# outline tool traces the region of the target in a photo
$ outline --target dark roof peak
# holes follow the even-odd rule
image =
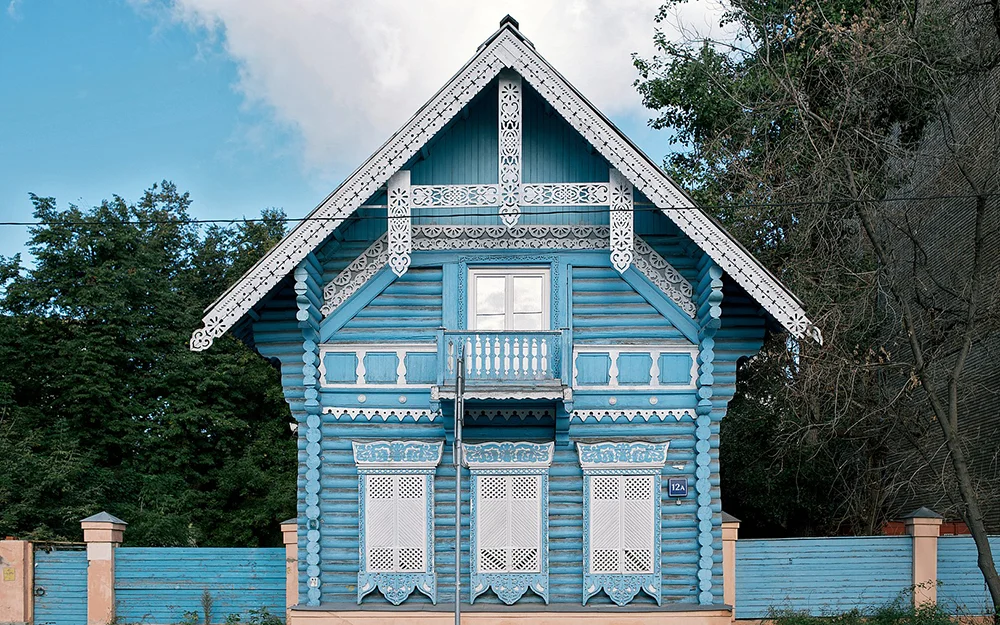
[[[506,14],[501,20],[499,25],[502,29],[505,25],[510,24],[515,30],[519,30],[519,22],[515,19],[509,14]]]

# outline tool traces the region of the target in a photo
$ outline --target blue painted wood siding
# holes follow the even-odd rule
[[[977,564],[977,551],[971,536],[943,536],[938,539],[938,600],[940,606],[951,613],[980,615],[992,613],[990,598],[981,572]],[[991,548],[995,557],[1000,554],[1000,536],[991,536],[990,541]]]
[[[653,340],[685,340],[682,334],[623,279],[617,271],[610,267],[573,267],[572,316],[574,341],[587,340],[617,340],[631,338],[647,338]]]
[[[797,539],[738,540],[736,544],[736,618],[765,618],[771,609],[803,611],[813,615],[829,615],[856,608],[868,608],[884,605],[909,594],[912,583],[912,539],[908,536]]]
[[[285,608],[285,549],[202,548],[134,548],[122,547],[116,553],[115,587],[118,617],[124,621],[156,625],[177,623],[188,610],[202,616],[201,599],[205,590],[213,597],[213,622],[221,622],[230,614],[241,614],[245,618],[249,610],[265,607],[273,614],[283,617]]]
[[[43,546],[34,550],[34,582],[36,593],[34,604],[34,625],[87,625],[87,568],[88,564],[86,551],[81,549],[68,550],[64,549],[47,550]]]

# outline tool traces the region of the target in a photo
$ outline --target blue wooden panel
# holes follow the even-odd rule
[[[147,625],[163,625],[178,622],[186,611],[201,613],[201,598],[205,590],[213,597],[213,622],[221,622],[230,614],[246,615],[249,610],[265,607],[273,614],[283,617],[285,608],[285,549],[165,548],[118,548],[116,555],[116,574],[115,583],[118,617],[124,622],[141,622]]]
[[[576,383],[581,386],[596,385],[607,385],[609,382],[609,372],[611,360],[607,353],[587,353],[578,355],[575,362],[576,372]]]
[[[650,382],[650,371],[652,363],[652,358],[649,354],[633,353],[628,354],[620,354],[618,360],[619,375],[618,380],[620,385],[648,385]]]
[[[324,355],[324,364],[326,372],[325,378],[327,383],[334,384],[352,384],[356,382],[357,378],[356,374],[357,360],[357,355],[353,352],[329,352]]]
[[[815,615],[829,615],[856,608],[876,607],[892,602],[908,591],[912,583],[912,539],[908,536],[883,536],[879,537],[843,537],[806,539],[738,540],[736,546],[736,618],[765,618],[771,608],[803,611]]]
[[[34,624],[39,625],[87,625],[87,558],[85,550],[56,550],[48,551],[43,548],[36,548],[34,555],[34,582],[36,593],[34,604]]]
[[[969,536],[943,536],[938,539],[938,603],[946,610],[952,613],[962,614],[983,615],[991,613],[989,594],[982,574],[977,564],[978,555],[973,539]],[[991,549],[995,556],[1000,554],[1000,536],[991,536],[990,541]]]
[[[693,362],[690,354],[661,354],[659,363],[660,373],[659,379],[661,384],[682,384],[686,385],[691,383],[691,370]]]
[[[397,356],[395,352],[370,352],[364,357],[364,362],[366,370],[365,380],[370,384],[395,384],[398,378],[397,374],[398,360]]]
[[[405,357],[406,375],[406,382],[413,384],[431,384],[436,383],[437,377],[437,353],[407,353]]]
[[[587,267],[574,265],[572,288],[572,323],[574,340],[614,340],[629,339],[686,340],[683,335],[641,295],[636,292],[612,267]]]

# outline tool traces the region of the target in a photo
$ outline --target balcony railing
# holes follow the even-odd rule
[[[568,333],[560,330],[546,331],[523,331],[501,332],[467,331],[442,331],[439,336],[440,384],[449,385],[454,383],[458,356],[465,354],[465,375],[467,383],[527,384],[561,382],[563,378],[563,355]]]

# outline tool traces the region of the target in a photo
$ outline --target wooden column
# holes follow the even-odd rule
[[[27,541],[9,539],[0,541],[0,624],[25,625],[33,620],[32,610],[33,606],[32,594],[33,586],[33,545]]]
[[[106,625],[112,622],[115,616],[115,592],[114,588],[115,574],[115,549],[121,544],[127,523],[105,512],[81,520],[87,551],[88,566],[87,573],[87,625]]]
[[[298,604],[298,522],[296,518],[292,518],[281,523],[281,528],[286,554],[286,607],[289,608]]]
[[[936,603],[937,593],[937,544],[943,517],[924,506],[903,517],[907,534],[912,536],[913,545],[912,564],[913,602],[915,607]]]
[[[723,593],[724,603],[732,607],[732,618],[735,619],[736,592],[736,542],[738,538],[738,529],[740,525],[740,520],[724,512],[722,512],[722,547],[723,569]]]

